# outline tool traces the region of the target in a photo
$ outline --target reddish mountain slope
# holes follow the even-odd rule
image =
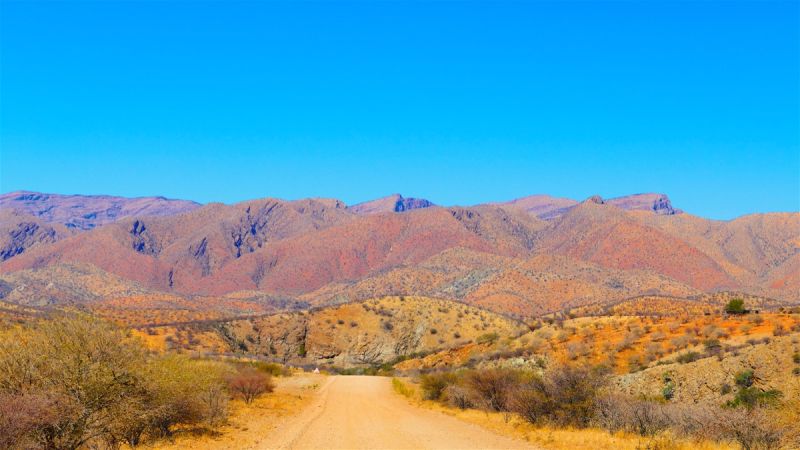
[[[542,243],[542,250],[548,251],[618,269],[645,269],[660,273],[699,289],[734,288],[740,286],[712,258],[684,241],[640,222],[633,216],[609,204],[603,204],[601,199],[593,198],[572,209],[556,221],[546,233]]]
[[[232,205],[210,204],[185,213],[160,217],[135,215],[81,234],[3,209],[1,217],[13,217],[11,231],[27,220],[37,226],[21,233],[24,251],[0,264],[0,274],[62,263],[88,264],[146,288],[183,294],[221,295],[246,289],[282,298],[287,296],[318,304],[389,295],[421,295],[461,300],[503,312],[528,314],[552,311],[565,306],[615,300],[643,294],[684,296],[721,289],[737,289],[783,299],[799,299],[800,214],[769,214],[748,216],[728,222],[711,221],[685,214],[658,214],[666,208],[662,196],[647,194],[606,201],[597,198],[572,206],[562,199],[532,197],[507,204],[445,208],[432,206],[396,212],[396,207],[381,213],[380,208],[355,210],[334,199],[279,200],[261,199]],[[551,214],[547,222],[536,216]],[[621,210],[613,202],[631,210]]]
[[[571,199],[554,197],[547,195],[533,195],[516,199],[509,202],[501,203],[497,203],[497,205],[511,209],[518,209],[532,214],[543,219],[550,219],[561,215],[568,210],[579,203]]]
[[[58,224],[48,224],[37,218],[11,209],[0,209],[0,262],[1,262],[20,254],[33,247],[52,243],[65,237],[72,235],[73,231]]]
[[[167,199],[163,197],[151,197],[129,198],[100,195],[69,195],[49,194],[26,191],[17,191],[0,195],[0,209],[18,211],[38,218],[45,223],[57,223],[68,227],[85,230],[133,216],[168,216],[197,209],[201,206],[193,201]]]

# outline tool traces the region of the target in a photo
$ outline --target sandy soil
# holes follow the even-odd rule
[[[318,396],[301,413],[287,418],[280,428],[275,430],[270,439],[265,439],[258,448],[265,449],[474,449],[524,449],[534,448],[527,442],[495,434],[483,428],[437,412],[416,407],[392,391],[390,378],[364,376],[328,377],[318,392]]]

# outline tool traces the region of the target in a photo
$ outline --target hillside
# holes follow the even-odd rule
[[[403,356],[454,347],[493,333],[505,336],[521,334],[528,328],[516,321],[480,309],[457,303],[420,297],[385,297],[366,301],[295,313],[274,315],[232,322],[226,325],[224,334],[237,350],[286,362],[336,366],[373,365],[389,362]]]
[[[61,265],[91,266],[149,290],[183,296],[221,297],[237,291],[254,291],[265,297],[291,299],[318,305],[390,295],[419,295],[456,300],[519,316],[544,314],[566,308],[645,295],[686,297],[723,290],[734,290],[786,302],[800,302],[800,213],[778,213],[747,216],[726,222],[708,220],[680,212],[662,194],[640,194],[607,200],[595,197],[580,203],[546,196],[533,196],[506,203],[444,208],[397,195],[351,207],[336,199],[308,199],[293,201],[262,199],[228,205],[213,203],[179,214],[128,217],[81,233],[19,213],[3,211],[6,240],[15,239],[0,266],[1,274]]]
[[[0,210],[15,211],[35,217],[48,224],[57,224],[80,230],[86,230],[134,216],[165,216],[178,214],[196,209],[201,206],[193,201],[167,199],[163,197],[147,197],[131,198],[103,195],[70,195],[50,194],[26,191],[18,191],[0,195]]]

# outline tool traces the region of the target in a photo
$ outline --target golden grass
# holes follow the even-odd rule
[[[398,378],[392,378],[392,386],[394,391],[403,396],[412,400],[415,396],[415,390],[405,383]]]

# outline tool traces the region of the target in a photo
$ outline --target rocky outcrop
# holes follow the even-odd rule
[[[610,199],[608,203],[625,210],[637,210],[650,211],[656,214],[663,215],[671,215],[683,213],[682,211],[673,207],[668,196],[664,194],[654,193],[649,193],[645,194],[638,194]]]
[[[131,240],[131,246],[135,251],[139,253],[153,256],[159,254],[160,250],[160,246],[152,233],[150,233],[145,223],[140,220],[135,220],[132,225],[130,230]]]
[[[360,215],[374,214],[390,212],[401,212],[436,206],[428,200],[419,198],[404,197],[399,194],[394,194],[389,196],[357,204],[347,208],[353,212]]]
[[[13,211],[3,210],[0,214],[0,262],[7,260],[26,251],[35,246],[52,243],[70,234],[70,232],[62,227],[49,225],[33,217]]]

